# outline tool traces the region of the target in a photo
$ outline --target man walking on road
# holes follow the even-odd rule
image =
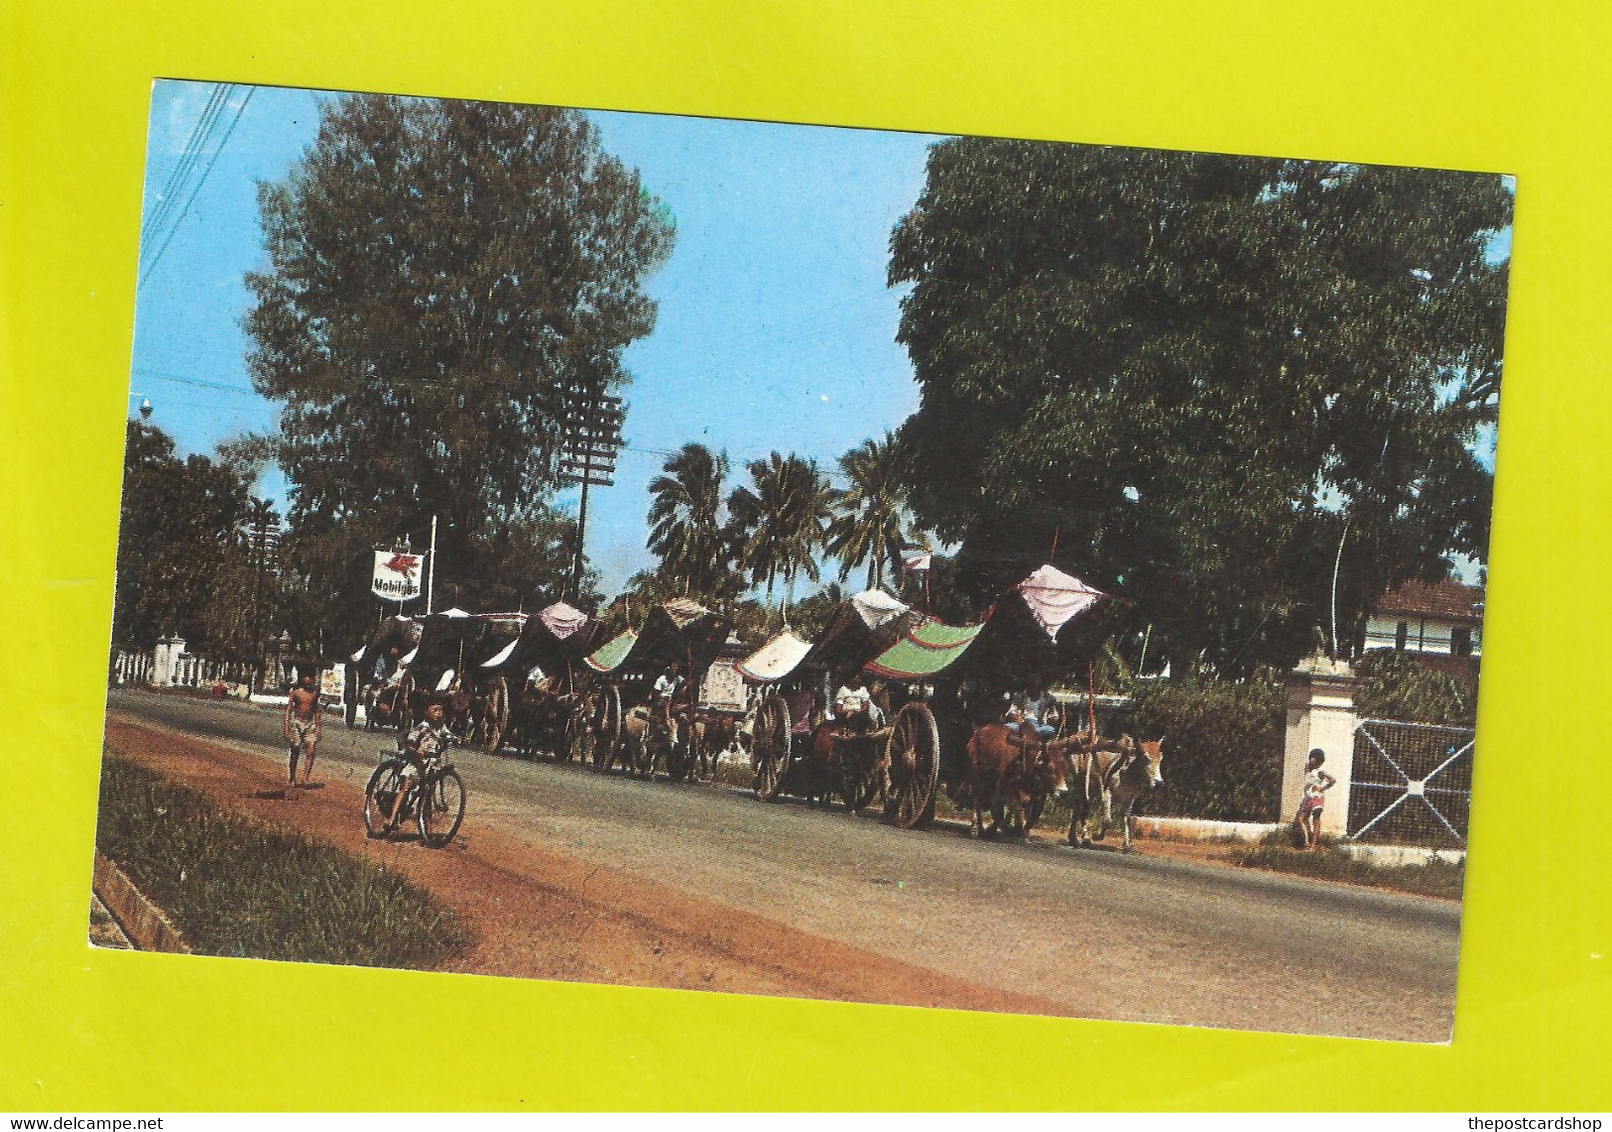
[[[288,783],[293,787],[309,785],[316,747],[320,737],[320,723],[321,709],[319,692],[312,676],[303,676],[299,684],[290,691],[284,715],[284,734],[289,747]],[[302,777],[299,783],[297,772],[299,751],[304,755]]]

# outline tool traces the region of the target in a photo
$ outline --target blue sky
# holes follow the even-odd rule
[[[635,168],[677,219],[678,237],[673,255],[647,287],[660,306],[656,331],[628,349],[626,441],[614,487],[590,491],[588,553],[609,594],[649,561],[644,549],[647,486],[670,451],[693,439],[728,453],[736,468],[775,449],[816,458],[827,471],[847,449],[900,423],[918,404],[906,352],[894,343],[899,295],[885,287],[888,234],[917,198],[931,136],[668,116],[594,113],[604,148]],[[240,326],[249,301],[242,275],[265,264],[256,209],[256,182],[280,179],[315,136],[321,92],[237,86],[221,110],[209,155],[233,121],[234,128],[177,228],[149,223],[215,88],[211,83],[162,81],[153,85],[130,407],[149,397],[158,424],[187,452],[211,453],[220,440],[275,427],[275,406],[252,394],[244,360],[250,345]],[[286,482],[270,471],[257,490],[284,504]],[[175,220],[191,191],[187,188],[165,206]],[[189,184],[208,166],[198,162]]]

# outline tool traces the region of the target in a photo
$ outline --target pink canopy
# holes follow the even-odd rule
[[[1108,595],[1049,565],[1042,565],[1016,587],[1034,618],[1054,642],[1064,624]]]

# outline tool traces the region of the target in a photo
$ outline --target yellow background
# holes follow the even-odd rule
[[[1566,1110],[1610,1107],[1607,721],[1609,386],[1609,20],[1603,3],[1350,0],[1135,4],[783,2],[590,4],[316,0],[238,3],[13,0],[0,17],[0,708],[8,717],[0,769],[0,1109],[47,1111],[319,1108],[878,1107]],[[409,93],[1492,170],[1518,176],[1514,261],[1471,854],[1454,1044],[1430,1047],[91,951],[84,946],[149,84],[157,76]],[[378,1065],[428,1043],[432,1071],[400,1093]],[[426,1041],[407,1005],[428,994],[442,1039]],[[1083,925],[1070,922],[1067,962],[1079,963]]]

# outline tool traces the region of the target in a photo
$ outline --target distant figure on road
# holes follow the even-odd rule
[[[312,676],[305,675],[289,693],[283,721],[284,736],[289,746],[288,780],[290,785],[306,787],[309,783],[317,744],[320,737],[321,708],[319,693]],[[298,752],[304,755],[301,782],[298,781]]]
[[[1336,779],[1321,768],[1326,756],[1321,748],[1311,750],[1308,757],[1302,797],[1294,820],[1303,848],[1313,851],[1318,847],[1320,823],[1324,804],[1324,792],[1336,784]]]

